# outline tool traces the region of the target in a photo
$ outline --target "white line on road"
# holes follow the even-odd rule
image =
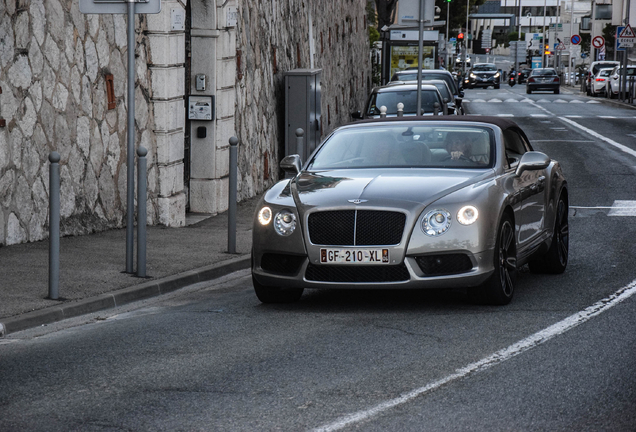
[[[593,136],[602,140],[624,152],[636,157],[636,151],[626,146],[616,142],[598,133],[575,122],[569,119],[564,117],[559,117],[564,121],[584,131]]]
[[[482,359],[457,370],[452,374],[419,388],[403,394],[398,397],[379,404],[374,407],[345,416],[333,422],[314,429],[317,432],[327,432],[339,430],[352,424],[361,422],[390,409],[408,402],[453,381],[487,369],[512,358],[544,343],[568,331],[628,299],[636,293],[636,279],[606,298],[577,313],[570,316],[536,333]]]

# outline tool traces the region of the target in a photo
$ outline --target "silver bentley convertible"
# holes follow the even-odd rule
[[[266,192],[257,206],[253,230],[252,275],[255,292],[260,301],[268,303],[297,301],[305,288],[352,288],[417,289],[466,287],[471,297],[481,302],[503,305],[512,301],[518,269],[527,263],[533,272],[562,273],[567,267],[569,246],[567,185],[560,164],[543,153],[534,151],[527,137],[516,123],[503,118],[468,116],[397,118],[362,121],[336,129],[319,146],[304,165],[297,155],[286,156],[280,166],[291,178],[280,181]]]

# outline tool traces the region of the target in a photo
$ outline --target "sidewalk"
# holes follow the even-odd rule
[[[259,196],[237,204],[236,254],[228,254],[228,217],[227,212],[205,219],[182,228],[147,226],[147,278],[139,278],[134,275],[124,273],[126,266],[126,228],[86,235],[60,238],[60,263],[59,300],[48,300],[49,239],[39,242],[0,247],[0,337],[10,333],[101,310],[173,291],[194,283],[216,278],[250,266],[250,253],[252,241],[252,219]],[[134,259],[136,272],[136,248]]]

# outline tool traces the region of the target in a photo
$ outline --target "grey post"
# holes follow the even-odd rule
[[[147,214],[147,157],[146,159],[147,151],[142,145],[137,149],[138,161],[138,177],[137,181],[138,185],[137,224],[137,277],[146,277],[146,264],[147,236],[146,237]]]
[[[237,175],[238,165],[238,137],[233,136],[229,139],[230,147],[229,186],[228,225],[228,253],[235,254],[236,252],[236,224],[237,202]]]
[[[57,151],[52,151],[49,156],[50,165],[49,196],[50,205],[49,212],[49,298],[57,301],[59,294],[59,261],[60,239],[60,171],[59,167],[60,155]]]
[[[387,114],[386,115],[387,109],[387,107],[383,105],[383,106],[380,107],[380,118],[386,118]]]
[[[297,139],[296,150],[296,152],[300,157],[301,162],[304,158],[304,141],[303,137],[304,135],[304,131],[302,128],[298,128],[295,132]]]
[[[404,109],[404,104],[401,102],[397,104],[397,116],[402,118]]]
[[[127,215],[126,238],[126,273],[133,273],[134,233],[134,157],[135,117],[135,13],[135,4],[134,0],[128,0],[127,29],[128,70],[127,81],[128,90],[127,93],[128,97],[127,136]]]

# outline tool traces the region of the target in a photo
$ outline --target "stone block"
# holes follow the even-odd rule
[[[236,135],[234,124],[235,123],[233,118],[227,118],[223,119],[219,119],[217,122],[216,142],[216,148],[221,149],[229,147],[229,140],[231,137]],[[241,147],[241,146],[250,145],[249,143],[239,142],[239,152]]]
[[[185,125],[185,110],[183,97],[171,100],[154,100],[154,125],[153,129],[157,132],[167,132],[179,129],[183,129]]]
[[[158,66],[168,66],[182,64],[185,62],[185,33],[160,34],[152,33],[148,35],[148,39],[150,46],[150,53],[148,61],[149,65]]]
[[[225,30],[219,32],[218,47],[216,55],[217,55],[217,59],[235,58],[236,54],[236,31],[232,30]]]
[[[234,87],[236,82],[236,60],[233,58],[229,59],[217,60],[217,81],[216,88],[218,89]]]
[[[158,215],[160,224],[171,227],[181,227],[185,226],[186,200],[186,196],[184,192],[168,197],[161,197],[157,199]]]
[[[182,3],[176,0],[163,0],[161,3],[161,11],[157,14],[149,14],[145,15],[147,23],[148,32],[171,32],[171,10],[174,8],[179,8],[183,9]]]
[[[157,163],[162,164],[171,164],[179,161],[183,161],[184,157],[184,134],[183,129],[171,132],[155,132],[157,144]]]
[[[192,48],[191,63],[192,76],[191,83],[191,90],[193,94],[214,94],[216,87],[217,79],[216,72],[216,59],[215,55],[217,44],[217,39],[209,37],[193,37],[191,41],[191,50]],[[195,89],[195,80],[193,76],[197,74],[205,74],[208,81],[206,91],[201,93]]]
[[[166,197],[174,195],[184,190],[184,164],[182,163],[176,163],[169,165],[162,165],[158,167],[159,186],[159,190],[158,192],[161,197]]]
[[[152,96],[153,99],[162,99],[166,100],[181,97],[184,95],[185,85],[185,68],[180,66],[181,67],[150,67]]]
[[[236,92],[234,88],[225,88],[227,89],[217,90],[216,97],[216,119],[225,119],[229,117],[234,117],[235,113],[236,103]]]
[[[215,163],[216,165],[216,171],[217,177],[222,177],[229,176],[229,172],[230,168],[229,164],[230,152],[230,148],[229,146],[222,149],[218,149],[217,151]],[[241,151],[240,146],[238,151]]]

